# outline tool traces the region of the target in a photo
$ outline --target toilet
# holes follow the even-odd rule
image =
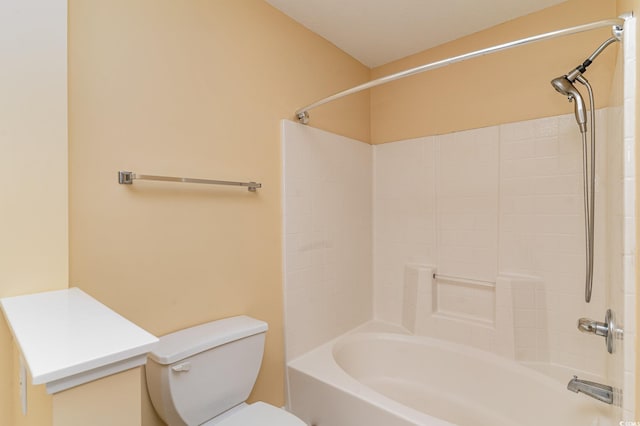
[[[265,334],[268,328],[267,323],[245,316],[236,316],[184,329],[161,337],[155,349],[149,354],[146,366],[148,389],[154,408],[164,422],[171,426],[194,425],[239,426],[306,426],[305,422],[284,410],[262,402],[245,403],[253,387],[261,365],[264,349]]]

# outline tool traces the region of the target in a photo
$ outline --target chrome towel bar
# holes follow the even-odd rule
[[[204,179],[162,176],[138,174],[130,171],[118,171],[118,184],[132,184],[134,180],[145,180],[162,181],[188,183],[209,184],[217,185],[238,186],[247,187],[249,192],[256,192],[256,189],[263,187],[261,183],[251,182],[243,182],[227,181]]]

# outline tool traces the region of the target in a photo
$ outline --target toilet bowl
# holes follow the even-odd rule
[[[215,418],[203,424],[202,426],[291,426],[306,426],[306,423],[287,411],[262,402],[256,402],[249,405],[245,405],[227,416],[221,415],[219,420]]]
[[[249,404],[245,402],[254,386],[260,367],[264,350],[265,335],[268,327],[266,323],[246,316],[237,316],[207,323],[175,332],[161,337],[155,349],[149,354],[146,367],[148,390],[154,407],[159,416],[170,426],[214,425],[219,426],[306,426],[305,422],[284,410],[262,402]]]

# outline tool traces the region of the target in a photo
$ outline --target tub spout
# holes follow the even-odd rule
[[[581,392],[602,402],[609,404],[613,404],[613,387],[594,382],[578,379],[577,375],[573,377],[567,385],[567,389],[576,393]]]

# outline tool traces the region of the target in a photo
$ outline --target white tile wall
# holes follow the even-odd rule
[[[284,173],[283,180],[284,227],[285,334],[287,359],[291,359],[372,318],[372,265],[371,261],[372,199],[372,147],[367,144],[288,121],[282,121]]]
[[[610,102],[613,106],[608,109],[607,118],[608,159],[607,164],[607,199],[608,217],[606,243],[607,251],[609,294],[609,306],[616,315],[618,321],[624,320],[624,290],[622,254],[623,246],[623,233],[624,189],[622,182],[624,173],[623,142],[623,66],[622,55],[618,55],[617,62],[612,83],[612,90]],[[611,355],[607,357],[608,371],[607,383],[617,389],[624,389],[624,345],[620,342],[616,342],[616,351]],[[615,394],[617,406],[622,406],[620,395],[627,392],[619,392]],[[622,418],[621,408],[616,407],[616,417]]]
[[[497,274],[498,218],[499,135],[497,126],[435,137],[435,144],[437,155],[437,244],[438,254],[437,265],[439,273],[482,280],[494,281]]]
[[[624,355],[624,376],[623,401],[624,419],[629,420],[636,420],[637,411],[635,393],[636,359],[635,355],[637,331],[636,326],[636,280],[635,269],[636,243],[635,239],[636,231],[636,214],[635,209],[636,197],[635,132],[637,116],[635,107],[637,60],[636,56],[637,30],[637,17],[626,20],[623,48],[624,53],[623,114],[623,150],[624,154],[623,167],[623,210],[624,222],[623,233],[624,245],[622,264],[622,276],[624,284],[624,325],[625,333],[623,345]]]
[[[539,284],[528,286],[522,281],[514,281],[510,303],[503,307],[489,298],[474,296],[468,286],[466,295],[456,294],[466,287],[435,285],[434,322],[417,328],[423,333],[457,340],[469,335],[469,344],[476,346],[471,340],[476,333],[459,318],[452,324],[451,317],[473,316],[487,318],[486,307],[494,303],[495,316],[512,320],[511,328],[498,331],[498,321],[493,324],[494,351],[526,361],[549,362],[566,365],[600,375],[606,374],[606,359],[601,340],[577,332],[575,324],[579,317],[602,318],[606,309],[606,243],[596,244],[594,290],[591,304],[584,303],[584,236],[582,180],[582,144],[573,114],[528,121],[438,136],[374,146],[374,315],[381,320],[399,323],[403,320],[403,278],[406,264],[432,265],[438,273],[483,281],[496,282],[499,276],[527,276],[541,280]],[[596,241],[604,242],[607,228],[607,147],[605,111],[597,111],[596,192]],[[483,305],[469,308],[470,300],[476,300]]]
[[[514,356],[516,360],[532,362],[549,362],[549,328],[547,318],[548,314],[547,307],[547,293],[541,277],[512,276],[509,280],[511,284],[514,340]]]
[[[623,390],[621,404],[623,412],[622,419],[632,421],[637,419],[635,400],[635,386],[632,379],[635,374],[636,326],[635,237],[635,190],[635,138],[634,131],[636,116],[634,99],[636,83],[636,59],[635,55],[636,31],[636,18],[626,21],[622,56],[618,55],[612,86],[612,90],[607,119],[608,160],[607,165],[607,205],[608,209],[607,234],[607,244],[609,295],[609,307],[615,312],[618,326],[624,329],[624,341],[617,341],[615,354],[608,356],[608,383],[615,387]]]
[[[407,263],[431,264],[436,262],[436,205],[435,201],[436,187],[436,157],[433,137],[418,139],[374,146],[374,188],[375,193],[374,204],[374,294],[375,318],[396,323],[401,323],[401,309],[403,294],[403,280],[404,268]]]
[[[549,362],[566,365],[603,376],[606,372],[606,358],[602,351],[602,342],[577,333],[575,324],[578,317],[592,317],[600,320],[606,309],[606,244],[596,244],[595,266],[592,302],[587,305],[584,301],[584,221],[583,217],[582,144],[575,120],[573,114],[500,126],[501,161],[500,188],[500,239],[499,270],[503,273],[515,273],[530,274],[541,277],[545,285],[548,300],[547,313]],[[597,111],[596,187],[596,241],[604,242],[607,215],[604,190],[607,176],[607,145],[605,111]],[[520,351],[520,359],[532,359],[533,351]]]

